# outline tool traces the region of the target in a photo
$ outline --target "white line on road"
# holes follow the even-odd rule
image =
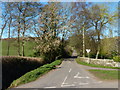
[[[54,86],[50,87],[43,87],[46,88],[57,88]]]
[[[76,78],[91,78],[89,77],[73,77]]]
[[[67,80],[68,76],[66,76],[62,84],[61,83],[61,87],[72,86],[76,86],[74,84],[70,85],[66,85],[69,84],[64,82]]]
[[[70,73],[72,69],[70,67],[69,73]]]
[[[65,87],[72,86],[76,86],[73,84],[69,85],[61,85],[61,87]]]
[[[65,80],[66,81],[68,76],[66,76],[62,84],[62,85],[65,84]]]
[[[99,82],[93,82],[97,84],[99,83],[102,83],[102,81],[97,81]]]
[[[79,71],[74,77],[74,78],[77,77],[78,77],[79,73]]]
[[[79,85],[86,85],[90,83],[88,83],[79,83]]]
[[[91,78],[87,76],[85,77],[80,77],[79,75],[80,73],[79,72],[73,77],[76,78]]]

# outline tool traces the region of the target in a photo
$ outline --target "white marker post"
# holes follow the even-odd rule
[[[90,63],[90,59],[89,54],[91,50],[90,49],[86,49],[86,52],[88,53],[89,65]]]

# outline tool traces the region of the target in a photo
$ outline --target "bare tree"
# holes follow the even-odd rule
[[[96,32],[97,38],[97,42],[98,46],[97,50],[96,59],[97,59],[100,52],[100,45],[101,35],[104,33],[102,33],[104,29],[108,26],[112,24],[112,23],[115,19],[116,18],[116,14],[114,14],[110,15],[108,11],[108,8],[104,6],[94,5],[90,8],[90,9],[88,13],[88,17],[90,18],[91,22],[91,23],[93,26]]]
[[[6,9],[3,14],[2,12],[1,20],[2,18],[2,25],[0,35],[0,40],[1,40],[3,33],[8,21],[9,20],[7,14],[8,16],[8,11]]]
[[[25,47],[25,43],[28,35],[26,35],[27,32],[32,26],[30,22],[34,19],[32,18],[36,18],[38,15],[38,13],[41,9],[41,3],[34,2],[30,3],[32,2],[16,2],[15,4],[14,2],[14,7],[13,11],[14,15],[13,13],[13,19],[14,19],[12,24],[13,24],[14,31],[15,33],[17,29],[17,42],[18,46],[17,44],[18,50],[18,55],[26,56],[25,55],[25,49],[24,51]],[[21,52],[20,47],[22,47],[22,54]]]
[[[88,9],[86,8],[88,8],[90,3],[86,4],[85,2],[74,2],[76,3],[72,3],[72,7],[71,11],[72,13],[71,20],[73,23],[72,24],[73,28],[72,26],[73,30],[75,30],[75,32],[77,35],[82,34],[83,38],[82,37],[83,45],[82,43],[83,48],[82,46],[83,53],[83,57],[85,57],[85,35],[86,31],[92,26],[88,23],[90,23],[90,21],[87,15]],[[81,40],[81,37],[80,38]]]

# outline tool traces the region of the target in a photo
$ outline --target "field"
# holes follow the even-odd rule
[[[35,45],[33,41],[27,41],[25,44],[25,56],[29,56],[33,55],[34,52],[33,49]],[[10,56],[14,56],[18,55],[17,50],[17,40],[15,39],[10,39],[10,49],[9,54]],[[7,54],[7,50],[8,40],[2,40],[2,56],[6,56]],[[22,47],[20,47],[20,50],[22,50]]]

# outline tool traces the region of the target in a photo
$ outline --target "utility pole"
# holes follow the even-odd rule
[[[85,35],[84,24],[83,25],[83,57],[85,57]]]

